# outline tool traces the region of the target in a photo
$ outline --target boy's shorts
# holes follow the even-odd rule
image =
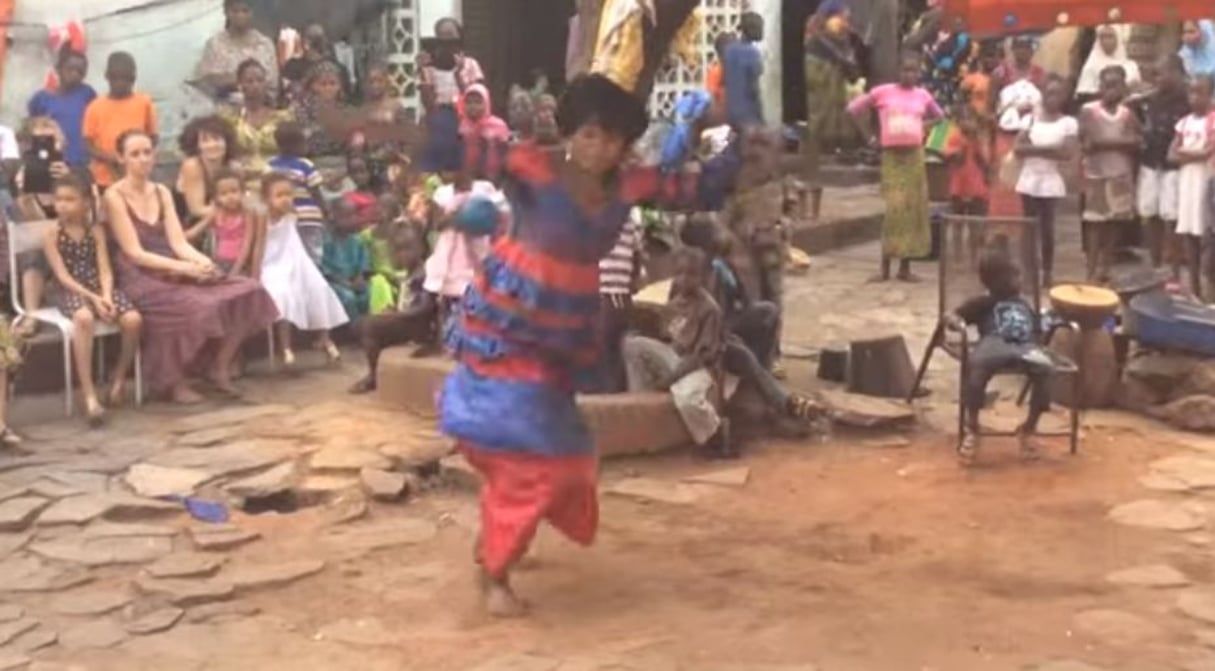
[[[1142,218],[1158,218],[1164,221],[1176,222],[1179,217],[1179,173],[1175,170],[1157,169],[1140,166],[1137,193],[1137,213]]]

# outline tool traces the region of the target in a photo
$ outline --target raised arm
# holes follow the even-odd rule
[[[147,251],[142,247],[136,230],[125,203],[115,189],[109,189],[103,197],[110,224],[112,234],[122,252],[135,264],[146,269],[184,275],[194,274],[195,267],[185,261]]]

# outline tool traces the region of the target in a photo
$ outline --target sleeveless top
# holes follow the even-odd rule
[[[240,255],[243,247],[247,230],[245,214],[243,212],[233,215],[216,213],[213,227],[215,238],[215,258],[220,261],[236,261]]]

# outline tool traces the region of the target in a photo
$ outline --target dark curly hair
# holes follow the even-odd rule
[[[209,115],[192,119],[184,128],[179,138],[179,147],[184,155],[196,158],[199,154],[199,146],[200,138],[203,133],[222,137],[225,142],[225,150],[224,163],[230,162],[237,154],[237,141],[234,128],[227,121],[216,115]]]
[[[558,104],[557,115],[558,126],[562,135],[568,137],[587,124],[598,124],[608,133],[622,137],[627,145],[631,145],[645,133],[649,123],[644,102],[606,77],[597,73],[578,77],[568,85]]]

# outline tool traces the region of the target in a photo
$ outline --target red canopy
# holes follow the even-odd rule
[[[1190,19],[1215,18],[1215,3],[1208,0],[943,0],[943,8],[947,17],[960,18],[972,34],[983,36],[1017,32],[1043,31],[1066,26],[1081,27],[1112,23],[1166,24]]]

